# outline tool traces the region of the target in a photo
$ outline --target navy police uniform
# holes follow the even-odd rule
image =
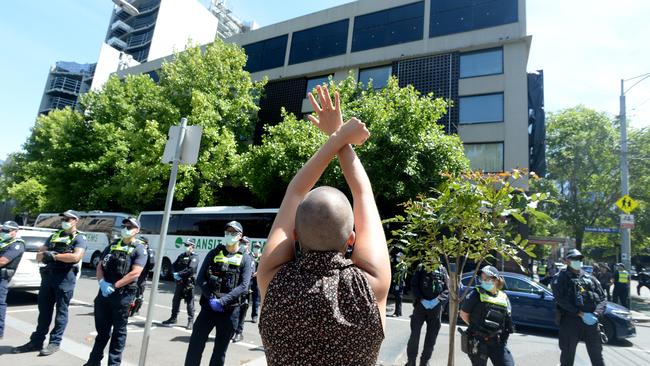
[[[188,329],[192,329],[192,324],[194,319],[195,305],[194,299],[195,277],[199,263],[199,257],[195,252],[190,253],[184,252],[178,256],[173,265],[173,271],[178,274],[180,279],[176,280],[176,285],[172,303],[172,307],[171,318],[164,322],[165,325],[177,323],[176,322],[179,311],[181,300],[185,300],[187,306],[188,320]]]
[[[208,337],[213,328],[216,328],[215,344],[209,366],[224,366],[226,352],[239,320],[239,308],[243,297],[247,295],[249,290],[251,274],[251,257],[244,253],[244,248],[240,247],[239,251],[230,254],[224,245],[220,245],[216,248],[211,250],[206,256],[197,275],[197,280],[201,293],[200,305],[201,309],[194,326],[185,360],[185,366],[198,366],[201,362],[201,357]],[[224,308],[221,312],[213,310],[208,302],[215,297]]]
[[[606,296],[598,280],[581,270],[577,273],[567,268],[558,273],[552,283],[553,292],[556,303],[556,320],[559,326],[559,345],[561,352],[561,366],[569,366],[574,364],[576,348],[579,341],[584,341],[592,364],[596,366],[603,365],[601,337],[598,323],[588,326],[578,314],[591,313],[597,317],[603,314],[606,304]],[[581,259],[582,255],[576,250],[571,250],[567,256],[567,259],[571,255]]]
[[[6,300],[8,292],[8,286],[20,262],[25,249],[24,241],[18,237],[14,238],[8,237],[5,239],[0,239],[0,258],[6,258],[8,261],[6,265],[0,267],[0,339],[2,339],[4,335],[5,321],[7,305]],[[2,224],[2,230],[3,234],[8,236],[9,232],[20,229],[15,222],[9,221]]]
[[[73,295],[76,282],[76,276],[79,269],[76,263],[66,263],[59,261],[46,260],[49,256],[44,256],[45,266],[40,268],[41,278],[41,283],[38,294],[38,307],[39,311],[37,328],[30,338],[31,346],[41,346],[44,342],[52,320],[53,310],[56,304],[56,313],[53,328],[50,333],[49,344],[58,347],[62,340],[63,334],[68,322],[68,307]],[[87,246],[85,236],[77,231],[70,233],[63,230],[59,230],[49,237],[45,244],[47,252],[59,254],[73,253],[77,249],[86,250]],[[20,347],[13,352],[22,352]]]
[[[114,292],[106,296],[99,291],[94,301],[95,311],[94,311],[97,336],[87,364],[89,366],[100,365],[104,350],[110,339],[108,365],[117,365],[121,363],[122,353],[126,341],[129,310],[137,291],[137,279],[121,288],[115,288]],[[145,267],[147,260],[147,253],[143,243],[135,239],[131,243],[127,244],[120,240],[115,241],[103,251],[100,264],[103,270],[104,280],[113,286],[126,275],[133,270],[133,266]]]
[[[151,248],[146,245],[145,244],[145,248],[147,256],[147,261],[141,273],[136,282],[137,286],[135,299],[130,308],[129,316],[132,316],[138,313],[142,305],[146,286],[146,282],[149,272],[154,268],[155,264],[155,251]]]
[[[411,289],[415,299],[413,312],[410,322],[411,331],[407,346],[407,366],[414,366],[417,357],[420,335],[422,326],[426,321],[426,335],[420,361],[420,365],[426,365],[431,358],[436,341],[441,325],[441,313],[448,299],[447,273],[443,266],[432,272],[427,272],[421,265],[412,277],[411,284]],[[435,299],[435,305],[428,305],[425,307],[424,303],[430,302]]]
[[[468,295],[462,305],[461,309],[470,314],[470,322],[467,332],[470,339],[470,359],[473,365],[486,365],[489,358],[495,366],[514,366],[514,361],[510,352],[506,346],[509,335],[514,331],[512,323],[510,302],[505,292],[499,290],[496,294],[487,291],[480,287],[475,287]]]

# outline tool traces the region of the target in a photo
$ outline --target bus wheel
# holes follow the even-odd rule
[[[165,256],[162,263],[160,275],[161,279],[166,280],[171,280],[172,276],[172,265],[170,260],[166,257]]]
[[[101,254],[99,251],[95,251],[97,252],[94,252],[91,258],[90,265],[91,263],[92,268],[96,268],[99,264],[101,259]]]

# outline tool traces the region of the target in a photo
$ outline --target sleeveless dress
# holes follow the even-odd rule
[[[352,366],[375,365],[384,335],[380,314],[374,293],[362,271],[339,252],[308,252],[298,259],[283,266],[271,281],[262,305],[259,328],[266,354],[268,365],[335,366]]]

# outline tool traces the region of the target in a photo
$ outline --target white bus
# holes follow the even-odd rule
[[[256,209],[246,206],[220,206],[216,207],[187,208],[182,211],[171,211],[170,219],[166,241],[162,247],[163,255],[161,273],[161,278],[170,279],[172,275],[172,264],[175,260],[184,250],[183,241],[193,238],[196,242],[196,251],[202,262],[207,252],[221,244],[224,238],[225,225],[229,222],[235,220],[241,223],[243,227],[243,234],[249,238],[252,245],[257,242],[264,245],[266,241],[278,209]],[[141,236],[146,237],[149,241],[150,246],[155,250],[159,250],[160,233],[163,211],[154,212],[142,212],[139,216],[141,227]]]
[[[92,265],[93,268],[99,263],[102,252],[110,242],[112,240],[119,237],[122,221],[128,217],[136,215],[124,213],[93,211],[86,212],[78,211],[80,218],[77,229],[84,234],[87,240],[87,248],[81,263]],[[58,213],[43,213],[38,215],[34,226],[40,228],[60,229],[61,218]]]

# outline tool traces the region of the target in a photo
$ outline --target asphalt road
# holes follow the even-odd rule
[[[73,302],[70,308],[70,320],[62,345],[62,351],[48,357],[38,357],[36,353],[14,355],[9,353],[12,347],[25,343],[34,329],[38,313],[36,303],[36,292],[26,292],[18,291],[10,293],[5,336],[0,342],[0,364],[28,366],[35,365],[83,365],[93,344],[95,333],[92,302],[98,290],[93,271],[85,270],[77,286]],[[171,328],[162,327],[159,323],[169,317],[174,284],[163,281],[154,312],[154,327],[152,331],[147,361],[147,365],[182,365],[191,332],[184,328],[187,317],[182,303],[178,326]],[[559,351],[556,333],[531,329],[518,329],[519,333],[510,337],[509,346],[517,365],[559,365]],[[650,323],[637,324],[637,337],[605,346],[604,357],[608,365],[650,365]],[[381,349],[379,365],[403,365],[406,360],[405,350],[410,331],[408,315],[401,318],[388,318],[386,336]],[[264,354],[256,324],[250,323],[250,312],[245,326],[243,342],[231,344],[226,361],[226,365],[265,365]],[[146,313],[146,303],[139,316],[132,318],[128,327],[128,336],[122,364],[126,366],[137,365]],[[447,324],[442,325],[431,365],[447,365],[449,328]],[[581,344],[578,349],[575,365],[590,365],[585,347]],[[466,355],[462,354],[457,343],[455,351],[456,365],[471,365]],[[212,344],[211,339],[204,352],[202,365],[208,365]],[[404,314],[410,314],[412,310],[411,304],[404,304]],[[650,291],[644,290],[643,296],[650,299]],[[389,304],[389,313],[393,308]]]

